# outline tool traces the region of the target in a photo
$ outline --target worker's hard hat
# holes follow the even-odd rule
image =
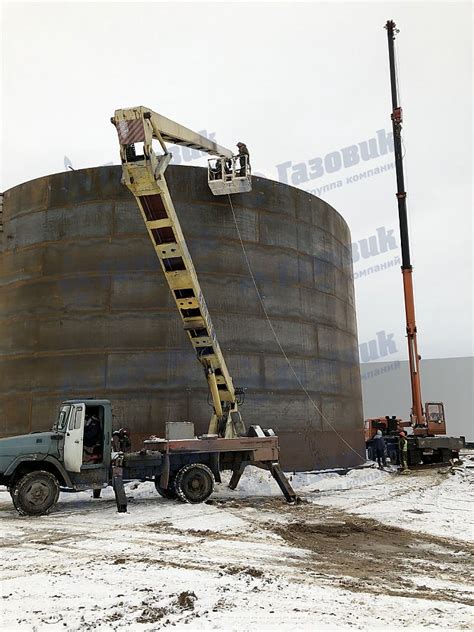
[[[399,435],[401,436],[405,436],[405,432],[404,431],[400,431]]]

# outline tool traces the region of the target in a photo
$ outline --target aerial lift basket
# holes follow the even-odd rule
[[[251,182],[251,172],[247,155],[240,156],[238,155],[231,158],[213,158],[208,160],[208,183],[211,190],[214,195],[221,195],[250,192],[252,187]]]

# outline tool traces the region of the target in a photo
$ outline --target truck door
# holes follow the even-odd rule
[[[85,415],[85,404],[74,404],[69,419],[68,426],[66,430],[64,446],[64,462],[66,470],[70,472],[80,472],[83,458],[83,438]]]

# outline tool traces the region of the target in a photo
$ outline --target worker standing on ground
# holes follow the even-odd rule
[[[401,470],[404,472],[408,472],[408,465],[407,461],[408,449],[408,443],[407,436],[403,430],[399,435],[399,451]]]
[[[378,464],[379,468],[381,469],[387,465],[386,460],[385,451],[386,453],[386,446],[385,441],[382,434],[382,430],[378,429],[374,438],[374,444],[376,457]]]
[[[124,452],[122,453],[130,452],[131,448],[131,442],[129,434],[129,429],[125,427],[113,432],[112,441],[113,450],[117,452]]]
[[[250,163],[249,152],[247,147],[244,143],[241,142],[237,143],[240,164],[240,176],[246,176],[246,162],[245,155],[247,158],[247,165],[250,169]]]

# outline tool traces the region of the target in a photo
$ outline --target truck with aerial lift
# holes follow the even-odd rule
[[[104,399],[72,399],[62,403],[53,430],[0,439],[0,483],[8,487],[15,507],[21,515],[39,516],[49,513],[57,503],[60,491],[76,492],[92,489],[94,497],[99,498],[102,489],[112,484],[119,513],[128,510],[124,482],[134,480],[153,481],[159,495],[197,504],[207,500],[214,490],[214,482],[221,482],[221,471],[232,471],[229,487],[235,489],[246,466],[252,465],[269,470],[289,503],[296,501],[297,497],[279,465],[279,441],[273,431],[256,425],[245,428],[240,411],[245,391],[235,387],[225,362],[165,179],[165,171],[171,159],[166,143],[180,144],[215,156],[208,163],[208,183],[214,195],[228,195],[251,191],[251,172],[247,155],[234,156],[231,151],[145,107],[116,110],[112,121],[118,133],[122,166],[122,181],[134,195],[187,335],[194,348],[207,382],[212,403],[212,413],[207,433],[196,438],[193,422],[167,422],[165,437],[145,439],[143,449],[136,451],[113,451],[113,422],[111,402]],[[155,153],[154,142],[161,146],[162,153]]]
[[[406,432],[408,444],[408,465],[416,466],[437,463],[448,463],[454,459],[459,459],[459,453],[465,444],[464,437],[446,437],[446,422],[443,402],[430,402],[422,404],[420,372],[420,357],[418,351],[413,282],[413,268],[411,263],[405,186],[404,178],[401,132],[402,128],[402,109],[399,102],[394,42],[398,30],[394,21],[388,20],[385,26],[387,32],[392,103],[392,112],[391,116],[393,132],[399,220],[402,261],[402,271],[408,347],[408,357],[412,402],[410,420],[406,422],[395,416],[389,416],[367,419],[365,423],[365,436],[367,452],[370,459],[375,460],[373,440],[377,430],[381,430],[384,436],[388,454],[391,462],[396,463],[398,459],[398,443],[400,431]]]

